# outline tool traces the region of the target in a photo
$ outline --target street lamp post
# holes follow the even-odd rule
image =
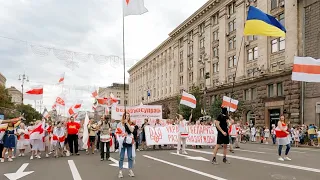
[[[206,92],[207,94],[206,80],[210,78],[210,73],[208,72],[206,72],[206,61],[210,62],[208,60],[208,58],[206,58],[206,53],[205,53],[201,55],[200,56],[199,60],[198,62],[204,65],[203,72],[204,83],[203,96],[203,110],[204,114],[202,115],[206,115]]]
[[[22,95],[22,103],[20,104],[23,104],[24,98],[24,85],[25,81],[28,82],[29,82],[29,79],[27,75],[25,75],[25,73],[21,75],[19,75],[19,79],[17,79],[23,83],[21,83]]]

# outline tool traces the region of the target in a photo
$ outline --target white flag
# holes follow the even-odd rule
[[[83,140],[82,138],[83,143],[83,147],[84,149],[88,149],[88,144],[89,134],[88,130],[89,118],[87,113],[86,112],[85,119],[83,127],[84,128],[83,135]]]
[[[123,12],[124,16],[135,15],[141,15],[149,11],[147,9],[144,5],[144,0],[123,0]]]

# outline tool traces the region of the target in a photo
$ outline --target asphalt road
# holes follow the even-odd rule
[[[212,160],[211,149],[188,149],[188,156],[178,156],[174,150],[146,151],[137,152],[136,163],[134,169],[136,177],[132,178],[128,176],[127,170],[124,170],[124,179],[153,180],[208,180],[210,179],[223,180],[319,180],[320,174],[319,157],[320,149],[309,149],[305,148],[297,149],[293,148],[290,154],[292,161],[281,162],[277,160],[276,146],[270,146],[255,144],[241,144],[241,149],[236,149],[234,154],[229,153],[229,159],[232,164],[223,164],[221,155],[217,157],[219,164],[214,166],[210,161]],[[10,179],[3,174],[16,173],[20,167],[21,172],[13,175],[25,175],[21,180],[101,180],[109,179],[108,180],[118,179],[118,171],[117,164],[111,161],[105,161],[101,162],[98,154],[94,155],[85,155],[84,153],[79,156],[66,157],[60,158],[48,158],[29,160],[29,157],[18,158],[11,162],[0,163],[0,180]],[[112,153],[112,157],[116,160],[120,158],[118,153]],[[11,179],[19,179],[19,176]],[[23,172],[23,165],[25,169]]]

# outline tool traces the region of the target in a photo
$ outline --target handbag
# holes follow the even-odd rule
[[[108,134],[104,135],[100,135],[100,141],[103,142],[109,142],[111,140],[111,136]]]

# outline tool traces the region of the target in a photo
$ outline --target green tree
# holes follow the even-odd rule
[[[20,113],[24,113],[24,116],[26,120],[26,123],[28,123],[34,120],[34,119],[38,120],[41,119],[42,115],[38,112],[30,105],[19,104],[15,106],[17,107],[16,108]]]
[[[202,105],[201,92],[199,87],[193,87],[190,93],[190,94],[194,95],[197,101],[196,107],[197,108],[193,109],[193,114],[192,119],[194,121],[202,117],[201,108],[202,110]],[[181,114],[187,121],[191,114],[191,110],[192,108],[189,107],[184,105],[180,105],[181,95],[177,98],[179,104],[178,113]]]
[[[14,105],[11,101],[12,98],[11,97],[8,92],[8,91],[5,87],[5,86],[0,85],[0,114],[2,114],[4,115],[6,119],[12,117],[14,113]]]
[[[212,118],[216,119],[221,112],[222,98],[219,97],[215,99],[213,104],[212,105],[210,110],[210,114]]]

